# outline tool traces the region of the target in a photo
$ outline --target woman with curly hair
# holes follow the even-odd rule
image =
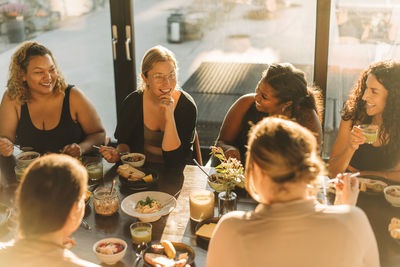
[[[400,181],[400,141],[400,63],[391,60],[374,63],[366,70],[362,74],[345,104],[342,114],[342,119],[339,128],[338,136],[332,151],[329,163],[329,172],[332,177],[341,172],[347,170],[353,172],[360,171],[362,175],[373,175],[382,177],[387,179]],[[360,127],[363,124],[367,124],[376,125],[378,129],[378,138],[374,143],[370,144],[366,143],[366,139]]]
[[[322,205],[314,198],[308,195],[308,186],[325,172],[323,163],[318,155],[316,139],[309,130],[292,121],[279,118],[270,117],[262,120],[250,130],[246,163],[246,188],[252,198],[259,203],[253,212],[231,211],[220,219],[212,236],[207,255],[207,267],[220,266],[250,266],[254,267],[277,266],[315,266],[334,267],[338,266],[367,267],[379,267],[378,247],[373,232],[366,216],[362,210],[355,206],[359,191],[357,178],[346,175],[337,177],[345,184],[337,183],[335,205]],[[323,244],[329,239],[329,245]],[[332,249],[337,256],[332,256]]]
[[[67,84],[50,50],[36,42],[29,41],[22,44],[12,56],[7,84],[7,90],[3,96],[0,106],[0,154],[4,156],[12,156],[14,143],[22,148],[27,147],[41,153],[52,152],[62,152],[77,157],[91,149],[93,145],[103,144],[105,139],[105,132],[99,116],[90,100],[76,87]]]
[[[272,64],[264,71],[256,89],[254,93],[247,94],[239,98],[231,107],[226,115],[215,145],[221,147],[224,151],[226,157],[234,157],[241,160],[244,160],[249,129],[254,124],[266,117],[273,115],[282,115],[296,121],[300,124],[311,130],[316,136],[318,145],[321,146],[322,134],[322,129],[319,117],[322,113],[320,92],[316,88],[308,87],[304,72],[296,68],[292,64],[286,63]]]

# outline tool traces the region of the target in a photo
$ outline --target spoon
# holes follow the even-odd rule
[[[121,156],[128,154],[130,153],[128,152],[119,152],[118,155]],[[98,149],[98,151],[101,147],[94,145],[92,145],[92,147]],[[112,150],[110,147],[108,150]]]
[[[110,196],[112,194],[114,186],[115,186],[115,179],[113,179],[112,186],[111,185]]]
[[[344,184],[344,183],[342,179],[334,178],[332,179],[327,179],[326,182],[339,182],[343,184]],[[351,174],[349,177],[349,178],[356,177],[360,175],[360,172],[358,172]]]
[[[91,230],[91,226],[88,224],[86,220],[82,219],[81,224],[85,229],[90,230]]]
[[[176,198],[176,196],[181,192],[181,188],[180,190],[177,190],[179,191],[175,193],[174,196],[170,197],[163,205],[162,203],[162,207],[166,206],[168,204],[175,198]]]
[[[212,179],[211,178],[211,177],[202,167],[197,161],[196,159],[193,159],[194,162],[203,172],[204,173],[208,176],[208,178]]]

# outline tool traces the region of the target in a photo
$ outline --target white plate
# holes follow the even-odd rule
[[[122,211],[128,215],[139,218],[142,222],[143,221],[149,222],[158,220],[162,216],[169,214],[176,206],[176,199],[171,195],[163,192],[155,191],[145,191],[133,194],[132,194],[123,199],[121,206]],[[158,201],[162,204],[166,203],[169,200],[168,204],[164,206],[161,210],[156,212],[147,214],[135,212],[135,208],[137,204],[140,200],[145,200],[147,196]]]

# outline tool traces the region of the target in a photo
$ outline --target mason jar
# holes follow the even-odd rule
[[[94,191],[93,198],[94,205],[95,211],[98,214],[106,216],[109,216],[113,214],[118,211],[119,205],[119,201],[115,187],[112,192],[110,192],[110,188],[104,187],[99,187]]]

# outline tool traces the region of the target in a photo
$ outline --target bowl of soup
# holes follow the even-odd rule
[[[398,185],[393,185],[385,187],[384,192],[385,197],[388,202],[393,206],[396,207],[400,207],[400,186]]]
[[[127,248],[127,244],[124,240],[117,238],[106,238],[101,240],[100,240],[93,245],[93,251],[98,259],[102,262],[106,264],[111,265],[116,263],[123,258],[126,252]]]
[[[31,162],[40,157],[40,153],[33,151],[29,151],[25,152],[22,152],[16,155],[16,165],[22,167],[27,167]]]
[[[134,167],[141,167],[144,165],[145,161],[145,155],[140,153],[129,153],[122,156],[121,155],[121,160],[124,164],[128,164]]]

